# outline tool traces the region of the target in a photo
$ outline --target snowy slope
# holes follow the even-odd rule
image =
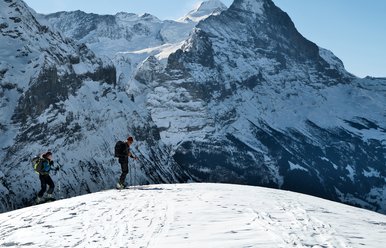
[[[237,247],[284,247],[333,247],[337,248],[358,247],[384,247],[386,240],[386,216],[309,196],[283,191],[254,187],[219,184],[186,184],[182,185],[160,185],[138,186],[122,191],[110,190],[5,213],[0,215],[0,247],[118,247],[157,247],[161,248],[186,247],[222,247],[226,248]]]

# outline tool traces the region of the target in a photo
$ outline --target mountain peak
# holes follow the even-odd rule
[[[227,9],[226,5],[224,5],[221,1],[217,0],[209,0],[207,1],[201,2],[195,9],[189,12],[186,16],[182,17],[179,21],[187,22],[191,21],[196,22],[198,22],[206,18],[211,15],[216,15]]]
[[[221,1],[217,0],[209,0],[207,1],[201,2],[197,8],[196,7],[196,11],[205,10],[212,10],[217,8],[221,8],[226,9],[226,7]]]
[[[233,4],[232,5],[233,8],[240,9],[246,11],[253,12],[259,14],[263,14],[264,12],[264,4],[268,1],[266,0],[235,0]]]
[[[241,50],[245,49],[245,44],[258,50],[263,49],[267,51],[271,51],[272,55],[277,57],[277,53],[300,62],[310,59],[318,64],[320,59],[318,47],[312,42],[303,37],[297,30],[290,17],[270,0],[235,0],[230,7],[215,18],[209,18],[200,23],[196,26],[201,29],[206,33],[210,33],[212,37],[221,37],[218,39],[222,39],[227,36],[227,39],[237,41],[235,44],[239,45]],[[290,64],[278,59],[279,63],[285,68]]]

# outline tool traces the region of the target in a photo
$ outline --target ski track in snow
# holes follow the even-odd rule
[[[119,191],[111,190],[35,206],[6,213],[0,215],[0,247],[136,247],[140,248],[173,247],[307,247],[381,247],[386,241],[386,216],[309,196],[288,192],[254,187],[218,184],[186,184],[182,185],[162,185],[138,186]]]

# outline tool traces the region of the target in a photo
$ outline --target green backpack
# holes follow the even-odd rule
[[[33,170],[34,168],[35,173],[40,174],[42,171],[43,167],[42,163],[43,159],[38,156],[37,156],[35,157],[31,160],[31,161],[33,165]]]

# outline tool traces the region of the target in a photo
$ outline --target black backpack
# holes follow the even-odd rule
[[[114,156],[117,157],[122,157],[127,156],[127,151],[125,151],[126,147],[126,146],[125,142],[121,141],[118,141],[115,145],[114,152]]]

